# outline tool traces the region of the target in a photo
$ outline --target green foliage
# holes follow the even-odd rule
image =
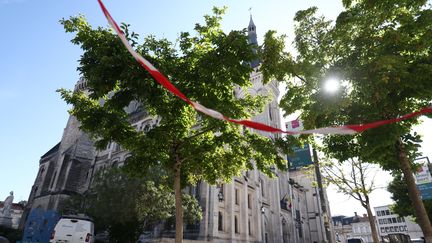
[[[401,173],[394,173],[393,180],[389,184],[387,189],[392,195],[392,199],[396,203],[392,206],[392,210],[397,214],[401,216],[411,216],[415,218],[415,213],[412,202],[408,194],[408,189],[406,184]],[[424,200],[423,203],[426,209],[428,216],[431,221],[432,218],[432,200]]]
[[[343,1],[347,9],[339,15],[334,26],[322,17],[316,16],[316,7],[296,13],[295,45],[299,53],[294,63],[287,58],[282,60],[288,67],[285,74],[294,78],[287,85],[288,91],[281,101],[281,106],[287,114],[301,110],[306,129],[326,126],[348,124],[358,124],[396,117],[427,106],[432,99],[432,90],[430,86],[432,74],[431,37],[430,23],[432,10],[421,1]],[[384,169],[395,170],[399,169],[396,144],[399,138],[403,140],[408,156],[411,160],[419,155],[417,151],[421,137],[411,132],[412,126],[418,124],[418,117],[406,121],[370,130],[356,136],[327,136],[324,145],[330,154],[344,160],[356,154],[361,160],[380,164]],[[331,77],[341,80],[341,87],[336,93],[328,94],[322,88],[326,80]],[[358,144],[353,151],[352,144]]]
[[[112,31],[101,27],[93,29],[82,16],[61,20],[66,32],[75,34],[72,43],[80,46],[83,50],[78,69],[87,82],[88,92],[60,90],[62,98],[74,107],[69,112],[80,121],[82,130],[89,134],[95,140],[98,147],[102,148],[112,141],[120,145],[132,154],[124,168],[129,174],[139,177],[149,176],[154,167],[161,169],[164,185],[172,186],[178,177],[175,172],[180,172],[181,188],[204,180],[212,184],[222,181],[229,181],[243,171],[257,168],[269,176],[273,176],[271,168],[276,166],[280,169],[287,169],[286,162],[278,153],[283,150],[287,150],[287,139],[271,139],[260,136],[238,125],[214,119],[197,112],[188,104],[175,96],[154,81],[148,72],[141,68]],[[213,8],[213,15],[206,15],[204,24],[195,24],[195,35],[183,31],[175,44],[166,39],[159,39],[154,36],[148,36],[141,39],[124,24],[120,26],[136,51],[146,58],[166,76],[189,98],[205,106],[218,111],[229,117],[239,119],[248,119],[260,113],[268,100],[268,97],[250,95],[246,90],[251,87],[250,76],[252,70],[250,63],[257,58],[247,40],[246,30],[223,33],[220,24],[225,9]],[[130,116],[125,109],[132,102],[138,102],[140,111],[146,111],[158,123],[148,131],[139,131],[131,125]],[[265,50],[281,50],[276,44],[281,41],[269,33],[266,37],[268,44],[262,47],[262,53],[270,53]],[[268,77],[275,74],[271,62],[262,66]],[[244,90],[242,98],[236,97],[234,90],[239,88]],[[144,208],[140,208],[139,214],[152,213]],[[180,191],[179,187],[175,187],[177,200]],[[177,216],[181,219],[181,209],[177,208]],[[187,202],[188,207],[195,207]]]
[[[325,180],[336,187],[337,191],[355,199],[366,209],[370,207],[369,200],[370,194],[376,189],[375,182],[375,174],[371,175],[372,172],[377,172],[377,167],[354,158],[350,158],[342,162],[328,160],[328,162],[322,164],[321,168],[323,172],[322,174]]]
[[[135,242],[143,230],[160,222],[174,217],[175,207],[173,190],[166,186],[150,180],[130,177],[120,169],[113,168],[106,171],[102,171],[96,175],[93,185],[90,190],[84,195],[76,195],[71,197],[65,202],[64,213],[84,213],[92,217],[95,221],[96,230],[108,230],[111,240],[122,242]],[[201,208],[195,198],[185,195],[183,205],[186,213],[186,217],[187,222],[195,222],[201,220],[202,216]]]
[[[3,226],[0,226],[0,236],[6,237],[11,243],[17,242],[21,240],[23,234],[21,230],[17,229],[7,228]]]
[[[118,39],[110,30],[101,28],[92,29],[82,16],[61,21],[66,31],[77,33],[71,42],[81,46],[84,52],[80,60],[79,70],[87,82],[91,94],[61,90],[62,98],[75,107],[69,112],[78,118],[84,131],[92,135],[99,147],[103,147],[110,141],[114,141],[131,152],[133,156],[126,167],[131,171],[143,173],[155,164],[162,165],[169,173],[173,171],[175,156],[181,158],[183,186],[203,180],[213,183],[220,179],[229,180],[243,170],[253,168],[252,159],[258,168],[270,175],[270,167],[275,164],[280,168],[285,168],[286,161],[279,157],[272,141],[244,130],[240,126],[213,119],[197,112],[184,102],[170,94],[153,80],[146,71],[142,69],[126,51]],[[220,22],[223,9],[214,9],[214,15],[205,17],[205,24],[197,24],[195,37],[186,32],[180,34],[178,49],[170,41],[152,36],[145,37],[142,44],[138,44],[138,35],[130,32],[127,25],[121,25],[124,31],[139,53],[149,60],[191,99],[234,118],[249,118],[259,113],[266,99],[260,96],[252,97],[245,92],[245,96],[239,99],[233,94],[234,87],[248,88],[251,84],[248,76],[252,70],[248,64],[256,57],[247,41],[245,31],[232,31],[227,34],[220,29]],[[124,109],[131,101],[138,101],[143,109],[159,119],[159,124],[147,133],[136,131],[129,122],[128,115]]]
[[[393,118],[418,110],[429,105],[432,98],[431,80],[432,74],[432,53],[431,30],[432,10],[425,0],[408,0],[404,1],[390,0],[379,1],[361,0],[342,0],[346,10],[338,15],[335,25],[316,15],[316,8],[299,11],[296,16],[295,43],[298,53],[295,63],[287,58],[280,60],[292,68],[286,69],[286,75],[294,78],[287,84],[288,92],[281,100],[281,106],[285,112],[289,114],[299,110],[305,127],[309,129],[336,125],[361,124]],[[415,185],[411,177],[410,162],[419,155],[417,150],[422,139],[416,134],[412,133],[412,127],[420,122],[417,117],[405,121],[375,128],[353,136],[339,135],[325,136],[324,145],[327,155],[343,160],[353,158],[370,163],[379,164],[383,169],[393,171],[402,170],[410,190],[410,197],[415,205],[416,214],[420,219],[420,224],[426,237],[432,237],[432,229],[424,213],[424,209],[415,192]],[[323,88],[329,78],[340,79],[340,86],[337,92],[329,93]]]

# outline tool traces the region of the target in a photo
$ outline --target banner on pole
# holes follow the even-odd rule
[[[294,155],[290,156],[289,154],[287,157],[289,164],[289,169],[290,171],[302,169],[300,168],[308,166],[312,164],[313,164],[312,157],[311,158],[310,148],[309,144],[305,144],[304,146],[300,148],[296,147],[293,148],[294,152]]]
[[[420,192],[423,201],[424,200],[432,200],[432,178],[430,168],[430,163],[428,157],[423,157],[415,160],[416,163],[420,165],[420,166],[415,173],[415,178],[417,187]]]

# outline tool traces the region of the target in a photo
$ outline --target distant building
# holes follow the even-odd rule
[[[312,185],[312,181],[316,178],[311,179],[309,175],[300,170],[294,170],[289,172],[292,195],[292,201],[295,225],[299,237],[294,242],[322,242],[322,239],[326,239],[325,225],[328,224],[332,236],[333,234],[333,228],[330,221],[331,217],[328,211],[326,215],[323,211],[319,195],[318,188]],[[327,208],[329,208],[327,196],[324,190],[324,195]]]
[[[349,237],[357,238],[361,238],[365,240],[365,243],[373,243],[373,240],[371,226],[369,222],[369,220],[366,214],[364,214],[363,217],[359,217],[356,221],[351,224],[352,226],[352,232]],[[375,216],[374,219],[375,221]]]
[[[12,228],[17,229],[18,229],[22,215],[24,211],[24,205],[19,203],[13,203],[11,209],[12,224]],[[3,208],[3,202],[0,202],[0,212]]]
[[[348,217],[344,215],[340,215],[332,217],[333,227],[336,242],[341,242],[345,243],[347,239],[352,233],[352,226],[351,226],[353,219],[353,217]]]
[[[348,216],[341,215],[332,217],[333,225],[334,233],[335,231],[336,242],[345,242],[351,238],[362,238],[367,243],[373,243],[372,233],[369,221],[367,215],[359,216],[355,211],[354,216]]]
[[[376,214],[377,224],[379,231],[380,237],[386,236],[390,234],[402,234],[409,235],[411,239],[414,239],[423,237],[422,231],[419,225],[414,222],[410,217],[402,217],[392,212],[389,204],[384,206],[374,207],[375,212]]]

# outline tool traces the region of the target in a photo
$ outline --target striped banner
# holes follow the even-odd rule
[[[192,106],[197,110],[211,117],[242,125],[251,128],[272,133],[284,133],[293,135],[296,134],[353,134],[364,131],[368,129],[375,128],[383,125],[397,122],[408,119],[413,117],[432,112],[432,106],[427,107],[415,112],[396,118],[387,120],[383,120],[365,124],[348,125],[327,127],[309,130],[282,130],[262,123],[256,122],[250,120],[234,119],[225,116],[219,112],[208,108],[196,102],[192,101],[172,84],[168,79],[148,61],[135,51],[130,44],[122,31],[112,17],[101,0],[98,0],[100,6],[110,25],[112,26],[124,45],[138,63],[152,75],[156,81],[172,93]]]

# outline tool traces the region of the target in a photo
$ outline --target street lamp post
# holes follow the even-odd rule
[[[318,188],[318,192],[320,200],[322,216],[321,214],[320,217],[324,217],[323,223],[324,227],[325,235],[328,242],[333,243],[330,228],[328,217],[328,213],[327,206],[324,193],[323,188],[322,178],[319,165],[318,156],[315,148],[313,148],[313,150],[314,166],[317,180]]]
[[[220,188],[219,191],[219,192],[217,196],[218,196],[218,198],[219,202],[223,202],[224,200],[224,196],[222,191],[221,190]]]

